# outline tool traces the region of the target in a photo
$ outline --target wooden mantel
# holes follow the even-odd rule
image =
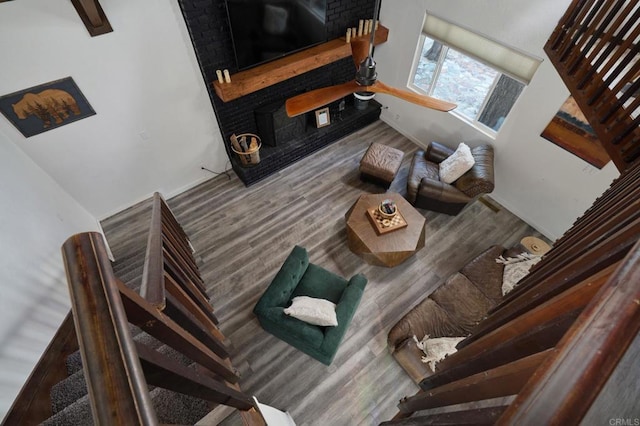
[[[214,80],[213,85],[216,93],[222,101],[227,102],[257,91],[344,58],[351,56],[351,46],[342,37],[313,47],[305,50],[238,73],[231,76],[231,83],[220,83]],[[389,29],[380,25],[376,31],[374,45],[378,45],[387,41]],[[370,37],[366,35],[361,37]]]

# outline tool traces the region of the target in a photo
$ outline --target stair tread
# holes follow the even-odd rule
[[[212,408],[212,404],[204,400],[175,392],[166,389],[158,388],[154,388],[150,393],[151,399],[159,421],[160,423],[169,424],[194,424],[208,414]],[[93,423],[89,398],[87,393],[45,421],[41,425],[48,426],[58,425],[71,426],[82,426]]]
[[[65,361],[66,366],[67,370],[67,375],[70,376],[82,369],[82,361],[80,351],[74,352],[68,356]]]
[[[162,388],[155,388],[150,394],[160,423],[171,424],[189,424],[193,425],[209,413],[214,406],[210,403],[201,399],[178,393]]]
[[[53,414],[61,412],[88,394],[85,377],[80,359],[80,368],[72,373],[68,377],[52,386],[51,391],[51,401]],[[164,344],[141,330],[137,329],[141,332],[135,336],[134,340],[146,344],[159,352],[184,366],[191,366],[195,364],[188,358],[169,346]],[[79,360],[79,351],[77,355],[72,354],[76,360]]]
[[[54,414],[60,412],[73,403],[87,394],[87,390],[80,352],[76,351],[67,357],[67,365],[68,377],[52,386],[51,391],[51,398],[52,410]],[[133,339],[154,349],[159,349],[166,345],[159,341],[136,326],[130,325],[131,331],[134,335]],[[179,353],[170,348],[161,350],[172,358],[184,363],[179,357]]]
[[[93,419],[88,395],[87,394],[70,405],[55,414],[40,424],[43,426],[85,426],[93,423]]]
[[[50,394],[51,396],[52,413],[57,414],[83,397],[87,395],[87,389],[84,371],[81,369],[68,377],[52,386]]]

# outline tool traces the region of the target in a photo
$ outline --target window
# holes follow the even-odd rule
[[[440,99],[455,102],[459,106],[452,112],[463,117],[477,127],[492,133],[497,132],[521,93],[532,77],[540,61],[428,14],[425,22],[416,64],[410,86],[416,90]]]

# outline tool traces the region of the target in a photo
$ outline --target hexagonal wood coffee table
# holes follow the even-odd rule
[[[354,204],[345,215],[348,244],[350,250],[363,258],[366,262],[376,265],[390,267],[397,266],[413,255],[425,245],[425,218],[417,211],[398,193],[384,193],[382,194],[368,194],[360,196]],[[367,216],[367,210],[377,206],[385,199],[393,200],[407,223],[406,227],[379,236]]]

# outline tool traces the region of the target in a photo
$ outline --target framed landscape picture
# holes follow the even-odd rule
[[[580,110],[573,97],[569,97],[562,106],[558,112],[540,135],[544,138],[568,151],[594,166],[600,169],[610,161],[610,157],[600,143],[596,135],[583,114]]]
[[[26,138],[82,119],[96,114],[93,109],[71,77],[67,77],[62,79],[43,84],[9,94],[0,97],[0,111]]]

